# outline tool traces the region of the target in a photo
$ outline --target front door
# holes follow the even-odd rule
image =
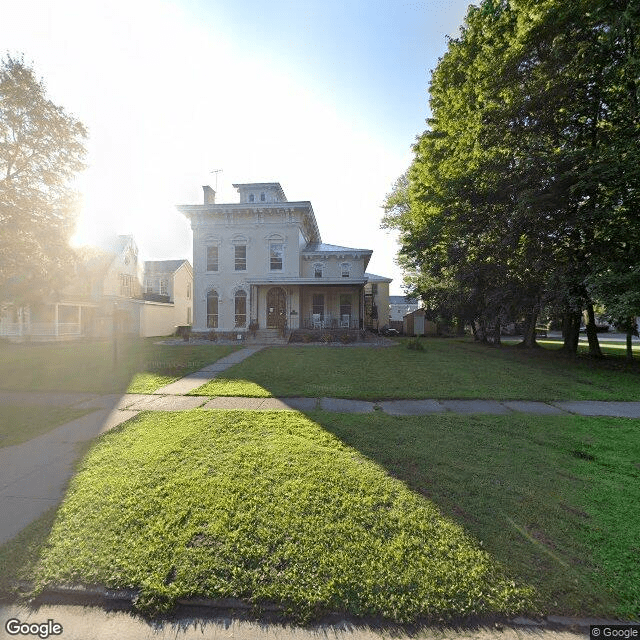
[[[275,288],[271,288],[267,293],[267,328],[278,328],[280,323],[286,319],[286,292],[281,288],[277,287]]]

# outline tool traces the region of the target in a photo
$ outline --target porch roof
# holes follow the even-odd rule
[[[265,277],[246,278],[247,283],[253,285],[311,285],[316,287],[331,286],[362,286],[367,282],[366,278],[344,278],[340,277],[330,278],[318,278],[312,277],[308,278],[294,277],[278,279]]]

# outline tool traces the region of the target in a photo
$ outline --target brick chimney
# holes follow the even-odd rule
[[[208,185],[202,187],[204,194],[204,205],[211,204],[215,204],[215,198],[216,192]]]

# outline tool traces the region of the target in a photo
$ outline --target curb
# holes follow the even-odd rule
[[[60,585],[46,589],[32,600],[34,604],[66,604],[111,606],[121,608],[133,608],[140,591],[132,589],[113,589],[100,586],[85,587]],[[498,626],[504,625],[534,629],[551,629],[564,628],[568,630],[588,630],[591,625],[618,625],[625,626],[638,625],[638,621],[613,620],[605,619],[550,615],[538,620],[521,616],[513,618],[503,618],[500,623],[495,616],[484,618],[473,618],[471,624],[476,625]],[[194,608],[217,613],[221,610],[236,610],[249,611],[253,609],[273,613],[283,613],[286,609],[282,605],[266,603],[253,603],[237,598],[214,598],[177,598],[176,605],[193,609]],[[34,589],[31,583],[20,581],[16,586],[24,595]],[[442,624],[442,620],[420,620],[419,623],[434,624]],[[327,612],[326,616],[345,615],[335,612]]]

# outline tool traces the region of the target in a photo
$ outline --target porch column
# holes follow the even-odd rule
[[[77,316],[78,324],[78,335],[82,335],[82,306],[78,304],[78,318]]]
[[[55,336],[58,337],[59,333],[59,314],[58,303],[55,303],[54,308],[54,326]]]

